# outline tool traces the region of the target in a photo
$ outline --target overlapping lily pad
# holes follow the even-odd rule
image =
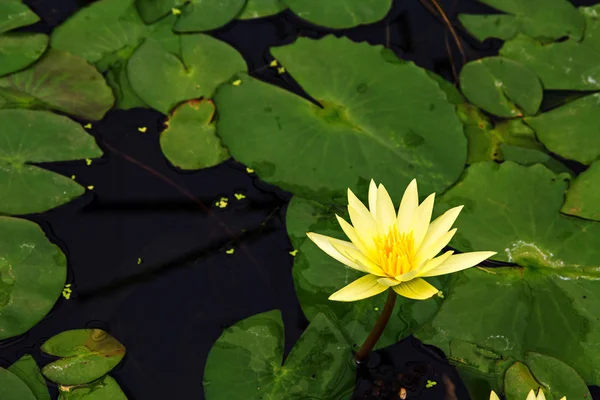
[[[58,400],[127,400],[126,396],[121,389],[116,380],[109,376],[104,376],[98,380],[89,384],[75,387],[69,387],[68,390],[61,390]]]
[[[43,376],[36,362],[31,355],[24,355],[7,369],[20,378],[29,388],[37,400],[50,400],[50,395]]]
[[[11,372],[5,369],[0,367],[0,397],[4,400],[37,400],[36,398],[29,388],[21,379]]]
[[[55,245],[49,242],[40,227],[34,223],[26,220],[8,217],[0,217],[0,255],[0,340],[20,335],[26,332],[42,319],[51,309],[59,297],[64,285],[66,277],[66,258],[60,249]],[[2,389],[2,384],[0,384],[0,394]]]
[[[135,3],[140,15],[146,23],[151,23],[155,22],[172,11],[173,8],[177,8],[185,4],[187,0],[135,0]]]
[[[157,110],[166,114],[179,103],[186,100],[204,97],[211,97],[217,86],[231,78],[234,73],[246,70],[246,63],[238,52],[227,44],[219,40],[203,34],[191,34],[181,36],[181,45],[182,59],[166,50],[157,40],[150,38],[137,50],[128,62],[128,76],[132,88],[144,102]]]
[[[588,165],[600,156],[600,138],[597,127],[600,122],[600,114],[598,110],[600,103],[600,94],[591,94],[568,103],[538,116],[525,118],[525,122],[534,129],[540,141],[551,151],[565,158],[575,160]]]
[[[600,161],[595,161],[589,168],[572,181],[566,194],[565,202],[561,209],[561,212],[579,217],[597,221],[600,221]]]
[[[3,135],[0,141],[0,213],[11,214],[19,214],[38,213],[54,208],[71,201],[84,193],[84,188],[71,179],[30,164],[34,163],[64,161],[98,157],[103,154],[92,137],[78,124],[66,117],[48,112],[18,109],[0,110],[0,124],[3,128]]]
[[[246,4],[237,18],[245,20],[250,19],[260,18],[269,16],[274,15],[286,9],[286,5],[280,0],[246,0]]]
[[[542,87],[538,78],[535,74],[521,63],[501,57],[489,57],[470,62],[461,69],[460,80],[461,90],[471,103],[491,113],[501,117],[512,118],[521,116],[525,113],[531,115],[536,113],[541,103],[543,94]]]
[[[282,89],[243,75],[231,84],[222,85],[214,96],[219,115],[216,130],[233,157],[256,171],[261,178],[295,194],[329,203],[335,198],[344,200],[348,186],[356,193],[365,193],[370,179],[395,183],[391,189],[392,198],[400,198],[406,186],[415,176],[424,192],[442,191],[455,181],[463,168],[466,156],[466,141],[453,106],[439,86],[424,70],[409,62],[401,63],[388,62],[381,55],[382,47],[329,36],[319,40],[301,38],[291,45],[272,49],[273,54],[319,105]]]
[[[113,104],[114,98],[111,89],[107,86],[101,74],[91,65],[84,60],[67,52],[54,49],[50,49],[36,63],[24,70],[0,78],[0,108],[30,108],[55,110],[86,119],[91,120],[100,120]]]
[[[284,335],[283,323],[279,310],[273,310],[244,319],[227,329],[219,338],[210,351],[205,368],[204,391],[207,400],[256,400],[260,399],[283,400],[300,400],[309,397],[315,399],[348,399],[354,388],[355,373],[351,359],[352,354],[348,343],[334,321],[323,314],[316,316],[283,363]]]
[[[172,164],[180,169],[191,170],[212,167],[224,161],[229,158],[228,150],[223,147],[219,138],[216,134],[213,119],[215,111],[214,104],[209,100],[198,101],[194,100],[182,104],[174,109],[167,123],[167,128],[161,133],[160,142],[163,153]]]
[[[10,34],[0,35],[0,76],[12,73],[26,67],[39,59],[46,49],[48,42],[48,37],[43,34],[37,34]]]
[[[508,40],[514,37],[519,32],[519,24],[515,16],[507,14],[493,14],[489,15],[467,14],[460,14],[459,19],[463,26],[475,37],[479,40],[483,41],[488,38],[498,38],[504,40]]]
[[[299,17],[314,24],[337,29],[349,28],[360,25],[374,23],[382,19],[386,16],[392,5],[392,0],[328,0],[326,3],[312,0],[280,0],[285,4]]]
[[[42,345],[41,350],[48,354],[62,358],[47,365],[42,369],[42,373],[49,379],[61,385],[80,385],[89,383],[104,376],[120,362],[125,354],[125,348],[119,341],[109,334],[99,329],[77,329],[63,332],[51,338]]]
[[[384,306],[387,293],[356,302],[336,302],[327,299],[331,294],[364,275],[364,273],[348,268],[326,254],[307,238],[306,232],[313,232],[345,240],[349,240],[343,233],[335,217],[336,213],[349,221],[345,208],[337,206],[324,206],[318,203],[294,196],[287,209],[286,226],[293,246],[298,252],[294,259],[293,275],[297,295],[304,313],[310,321],[322,312],[336,315],[342,328],[351,340],[353,345],[360,346],[366,338],[373,327]],[[415,301],[398,296],[393,314],[385,331],[377,344],[377,348],[388,346],[404,338],[426,321],[436,312],[442,299],[438,297],[422,301]],[[443,289],[443,278],[427,278],[436,288]],[[386,184],[386,188],[391,189],[392,185]]]
[[[218,1],[202,0],[188,0],[187,4],[182,8],[181,13],[175,25],[175,30],[179,32],[198,32],[212,30],[221,27],[234,19],[242,10],[247,0],[222,0]]]
[[[41,19],[25,4],[20,0],[3,0],[0,4],[0,34],[23,26],[33,24]]]

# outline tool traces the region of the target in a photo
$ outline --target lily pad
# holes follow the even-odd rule
[[[453,106],[439,86],[424,70],[411,63],[391,63],[381,57],[382,47],[329,36],[319,40],[301,38],[291,45],[272,49],[272,53],[318,104],[314,103],[278,87],[241,74],[232,84],[221,85],[214,98],[218,112],[217,131],[233,157],[256,171],[261,178],[297,195],[327,203],[337,198],[344,202],[347,188],[359,193],[366,192],[370,179],[395,183],[390,191],[391,198],[400,198],[405,187],[415,176],[424,192],[440,192],[453,183],[463,169],[466,156],[466,141]]]
[[[10,110],[0,110],[0,124],[3,128],[3,139],[0,143],[0,213],[13,214],[26,214],[43,212],[71,201],[84,193],[84,188],[73,180],[53,172],[34,166],[29,163],[52,162],[100,157],[103,153],[90,135],[78,124],[66,117],[44,111],[14,109]]]
[[[37,400],[36,398],[29,388],[21,379],[11,372],[5,369],[0,367],[0,395],[3,400]]]
[[[106,76],[107,83],[113,90],[115,98],[115,108],[125,110],[133,108],[150,108],[135,92],[131,86],[127,72],[127,62],[112,67],[107,71]]]
[[[587,165],[591,164],[594,160],[600,156],[600,138],[597,127],[600,122],[600,114],[598,110],[600,103],[600,94],[596,93],[575,100],[538,116],[525,118],[525,122],[534,129],[540,141],[551,151],[565,158],[575,160]]]
[[[566,194],[565,202],[561,208],[561,212],[571,215],[596,221],[600,221],[600,161],[595,161],[589,168],[572,181]]]
[[[259,18],[265,17],[269,16],[274,15],[286,9],[286,5],[280,0],[247,0],[246,4],[242,10],[241,14],[236,17],[243,20]]]
[[[203,97],[211,97],[217,86],[231,78],[235,72],[247,70],[246,63],[240,54],[226,43],[204,34],[182,35],[181,40],[182,59],[164,49],[157,40],[150,38],[136,51],[128,63],[128,75],[131,86],[141,99],[153,108],[166,114],[179,103],[188,100]]]
[[[496,38],[504,40],[508,40],[514,37],[519,32],[519,23],[514,15],[502,14],[479,15],[471,14],[459,14],[458,18],[461,23],[469,32],[472,35],[480,41],[483,41],[488,38]]]
[[[3,239],[0,243],[0,284],[0,340],[20,335],[26,332],[41,320],[50,310],[60,296],[66,280],[66,258],[60,249],[55,245],[50,243],[39,226],[27,220],[8,217],[0,217],[0,235]],[[0,395],[4,386],[0,383]]]
[[[10,34],[0,35],[0,76],[12,73],[26,67],[39,59],[44,52],[48,44],[48,35],[35,34]]]
[[[557,39],[568,36],[576,40],[581,40],[585,27],[585,22],[583,17],[576,8],[567,0],[530,0],[526,1],[514,0],[478,0],[481,2],[497,9],[515,16],[520,32],[532,37],[540,39],[551,40]]]
[[[107,375],[94,382],[82,386],[70,387],[69,390],[61,390],[58,400],[127,400],[126,396],[121,389],[115,379]]]
[[[221,0],[217,1],[209,0],[189,0],[187,4],[182,8],[181,13],[174,27],[177,32],[199,32],[212,30],[223,26],[234,19],[242,10],[247,0]]]
[[[50,400],[50,395],[44,378],[36,362],[31,355],[24,355],[7,369],[20,378],[29,388],[37,400]]]
[[[163,153],[174,166],[186,170],[193,170],[215,166],[229,158],[228,150],[222,146],[219,138],[215,132],[215,125],[212,120],[215,112],[214,104],[209,100],[197,101],[193,100],[176,107],[166,124],[167,128],[161,133],[160,142]]]
[[[0,4],[0,33],[2,33],[24,26],[30,25],[41,20],[26,4],[23,4],[21,0],[3,0]]]
[[[37,108],[48,109],[62,112],[89,120],[100,120],[113,104],[114,98],[111,89],[107,86],[101,74],[92,66],[82,59],[66,52],[50,48],[35,64],[25,70],[0,78],[0,108]]]
[[[172,11],[173,8],[178,8],[188,1],[186,0],[135,0],[136,5],[140,15],[145,22],[149,24],[155,22]]]
[[[325,2],[310,0],[281,0],[295,14],[301,18],[314,24],[336,29],[350,28],[358,25],[374,23],[384,18],[392,7],[392,0],[329,0]]]
[[[62,358],[43,367],[42,372],[47,378],[56,383],[63,385],[80,385],[89,383],[105,375],[121,361],[125,354],[125,347],[114,337],[100,329],[78,329],[66,331],[52,337],[41,346],[41,350],[45,353]]]
[[[365,274],[349,268],[328,256],[306,237],[306,232],[314,232],[348,241],[335,217],[335,213],[348,220],[346,209],[340,206],[325,206],[315,202],[294,196],[287,209],[286,226],[293,246],[298,252],[294,260],[293,274],[296,293],[303,311],[308,319],[312,320],[321,312],[325,312],[338,318],[340,326],[355,346],[360,346],[371,331],[385,304],[387,292],[356,302],[339,302],[327,300],[331,294]],[[388,346],[404,338],[434,315],[442,299],[437,297],[417,302],[398,295],[392,316],[376,348]],[[428,278],[438,289],[446,278]]]
[[[504,390],[507,400],[519,400],[526,399],[530,391],[533,390],[536,395],[540,387],[540,383],[536,381],[536,380],[527,366],[521,362],[517,361],[507,369],[504,380]],[[544,391],[545,395],[549,394]]]
[[[522,116],[523,112],[529,115],[535,114],[541,104],[543,93],[542,87],[538,78],[533,72],[520,63],[503,57],[489,57],[467,63],[463,68],[460,75],[461,90],[471,103],[491,113],[501,117],[510,118]]]
[[[283,365],[284,333],[280,310],[273,310],[244,319],[224,331],[211,350],[206,363],[204,381],[204,392],[207,400],[229,399],[234,400],[256,400],[260,399],[283,400],[295,400],[306,399],[308,393],[312,399],[340,399],[344,393],[348,396],[354,389],[355,373],[351,359],[352,355],[350,347],[334,321],[330,320],[325,314],[321,314],[314,319],[295,345]]]

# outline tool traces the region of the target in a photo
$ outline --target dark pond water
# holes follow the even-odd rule
[[[74,296],[68,301],[60,301],[47,317],[24,336],[0,343],[0,362],[5,368],[25,353],[33,354],[40,365],[48,362],[37,349],[48,338],[64,330],[91,327],[106,329],[127,347],[127,357],[112,373],[130,399],[204,398],[201,384],[205,361],[211,347],[224,328],[250,316],[273,309],[282,309],[287,354],[308,324],[296,299],[291,274],[293,260],[284,222],[286,204],[292,196],[246,173],[245,167],[231,160],[214,168],[183,174],[170,167],[161,153],[158,138],[165,117],[156,111],[136,109],[127,111],[112,111],[100,122],[94,123],[91,131],[105,151],[105,156],[88,167],[79,163],[47,164],[47,168],[69,176],[75,174],[80,183],[95,186],[94,192],[60,208],[28,218],[41,225],[53,242],[59,245],[69,258],[69,282],[73,282]],[[378,24],[336,32],[357,41],[389,45],[398,55],[453,80],[452,64],[457,71],[463,62],[441,20],[430,13],[420,0],[398,0],[387,18]],[[446,374],[458,399],[469,399],[456,374],[439,355],[410,338],[373,357],[360,375],[357,391],[361,398],[385,398],[387,391],[397,390],[398,376],[414,399],[450,399],[443,383]],[[271,59],[267,48],[293,42],[297,36],[319,37],[331,32],[302,22],[286,11],[274,17],[254,21],[234,22],[212,33],[242,52],[254,76],[301,93],[296,83],[282,79],[265,66]],[[43,21],[25,30],[49,32],[90,0],[25,0]],[[459,12],[486,13],[493,11],[474,0],[439,1],[454,22]],[[482,45],[462,35],[468,60],[495,54],[501,42],[491,40]],[[243,192],[247,200],[241,207],[233,204],[222,210],[212,206],[216,198]],[[423,379],[434,378],[440,383],[432,389],[423,390]],[[234,255],[224,254],[223,247],[232,244],[238,249]],[[137,133],[138,126],[148,126],[146,134]],[[577,5],[592,4],[597,1],[577,1]]]

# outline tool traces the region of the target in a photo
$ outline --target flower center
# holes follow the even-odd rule
[[[377,256],[379,260],[379,264],[385,274],[391,277],[394,277],[407,272],[411,270],[415,260],[415,255],[414,240],[412,232],[405,234],[399,232],[394,224],[389,230],[387,234],[377,236],[374,239]]]

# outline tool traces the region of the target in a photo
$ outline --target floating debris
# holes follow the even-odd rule
[[[71,178],[73,180],[77,179],[76,178],[76,175],[72,175]]]
[[[177,8],[172,8],[171,11],[173,15],[179,15],[181,14],[181,10]]]
[[[92,164],[92,159],[86,158],[85,161],[86,161],[86,165],[89,166]]]
[[[69,300],[71,296],[72,293],[71,284],[66,284],[63,290],[62,291],[62,296],[67,300]]]
[[[254,170],[250,168],[247,167],[246,169],[247,173],[250,173],[248,174],[254,173]]]
[[[285,68],[282,66],[278,68],[277,71],[280,74],[282,74],[286,72]]]
[[[297,255],[298,251],[297,249],[294,250],[289,252],[289,254],[293,256],[294,257]]]
[[[147,131],[147,127],[143,126],[145,127],[138,127],[138,131],[142,133],[145,133]]]
[[[226,197],[221,197],[220,200],[215,203],[216,206],[220,208],[226,208],[228,204],[228,198]]]
[[[278,65],[278,61],[274,59],[269,65],[271,67],[277,67]]]
[[[235,250],[232,248],[228,250],[226,250],[226,254],[233,254]]]
[[[88,186],[87,187],[88,190],[93,190],[94,189],[94,185],[90,185]]]
[[[426,387],[427,388],[431,388],[436,385],[437,385],[437,382],[435,381],[427,380]]]
[[[241,200],[247,197],[243,194],[239,193],[235,193],[234,195],[237,200]]]
[[[233,81],[232,84],[234,86],[239,86],[242,82],[242,80],[240,79]]]
[[[92,124],[91,123],[89,123],[85,125],[84,126],[85,129],[90,129],[92,128]]]
[[[137,260],[137,264],[139,265],[143,262],[142,258],[138,258]]]

